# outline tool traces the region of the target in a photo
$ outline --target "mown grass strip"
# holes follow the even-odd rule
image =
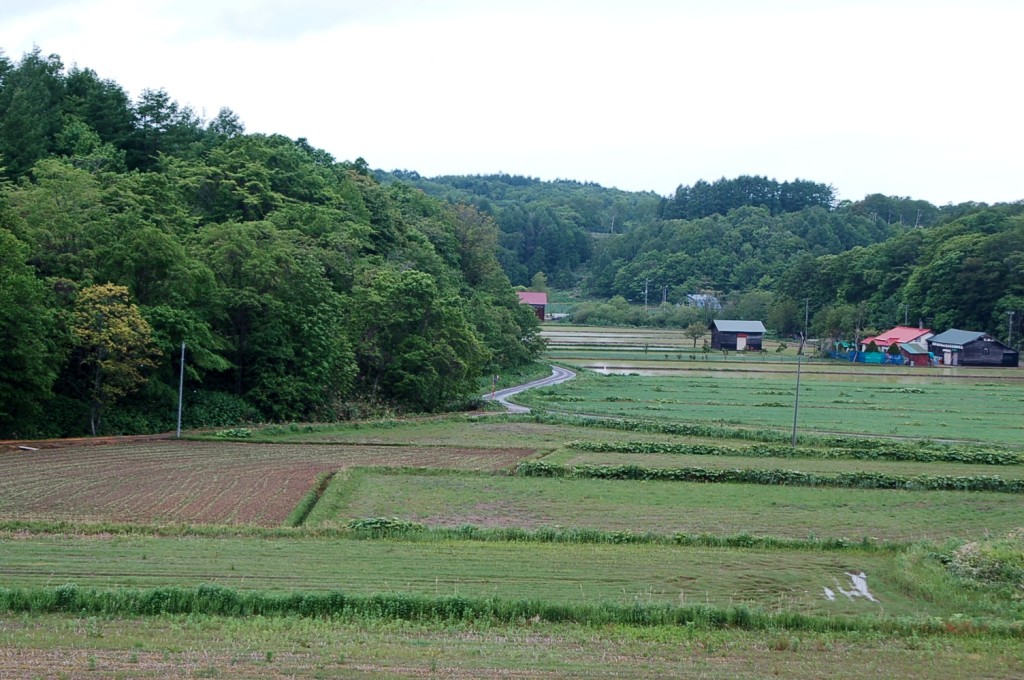
[[[646,433],[719,439],[730,439],[784,444],[791,441],[791,433],[782,430],[750,427],[728,427],[702,423],[688,423],[602,416],[584,416],[542,411],[543,405],[530,403],[523,399],[524,405],[536,406],[532,414],[520,417],[531,419],[538,423]],[[799,442],[804,445],[820,447],[834,447],[867,450],[905,446],[925,450],[946,448],[950,445],[928,439],[916,439],[911,442],[904,442],[888,437],[868,434],[858,435],[826,435],[803,432],[799,434]],[[987,451],[998,451],[1006,448],[991,442],[984,442]]]
[[[905,462],[945,462],[980,465],[1009,466],[1024,465],[1024,455],[1015,452],[961,447],[931,448],[892,442],[883,447],[873,442],[866,447],[862,441],[859,448],[813,448],[766,444],[743,447],[730,447],[707,444],[649,441],[607,442],[578,441],[566,443],[567,448],[589,452],[696,455],[748,457],[878,460],[887,460]]]
[[[267,616],[343,617],[359,619],[446,622],[476,621],[502,623],[537,621],[590,625],[689,626],[707,629],[851,631],[938,635],[949,634],[1024,638],[1023,623],[983,619],[883,619],[863,616],[835,617],[789,612],[772,613],[751,607],[679,606],[660,604],[572,603],[451,596],[437,597],[400,593],[360,595],[339,591],[275,593],[243,591],[217,585],[204,585],[194,588],[169,587],[142,589],[126,588],[109,590],[65,585],[55,587],[27,588],[0,588],[0,611],[35,614],[58,612],[108,616],[205,615],[236,617]]]
[[[765,470],[751,469],[712,469],[696,467],[676,468],[648,468],[634,465],[606,466],[583,465],[579,466],[568,466],[538,461],[529,461],[518,464],[515,474],[525,477],[564,477],[582,479],[672,481],[707,483],[737,483],[766,485],[931,491],[984,491],[1015,494],[1024,493],[1024,480],[1002,478],[995,476],[966,476],[958,477],[917,475],[913,476],[860,472],[829,475],[782,469]]]

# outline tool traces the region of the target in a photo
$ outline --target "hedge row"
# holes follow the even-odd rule
[[[365,518],[348,521],[346,538],[361,540],[388,538],[419,542],[438,541],[453,541],[598,544],[671,545],[697,547],[777,549],[784,550],[853,550],[873,552],[900,552],[907,548],[908,544],[881,542],[866,537],[858,541],[843,538],[801,539],[743,534],[725,535],[615,531],[581,528],[541,527],[533,530],[516,527],[482,527],[471,525],[456,527],[427,527],[420,523],[394,518]]]
[[[662,454],[758,457],[880,460],[927,462],[949,462],[969,464],[1002,465],[1024,465],[1024,455],[1015,452],[980,449],[975,450],[956,447],[929,449],[896,443],[884,447],[810,449],[778,444],[763,444],[740,448],[703,444],[635,441],[631,442],[593,442],[573,441],[568,444],[569,448],[582,451],[647,454],[651,453]]]
[[[62,612],[91,615],[131,616],[177,614],[228,616],[278,616],[339,617],[354,619],[428,621],[486,621],[514,623],[536,620],[592,625],[689,626],[707,629],[732,627],[751,630],[878,631],[905,634],[945,634],[951,632],[950,623],[936,618],[914,620],[867,617],[832,617],[783,612],[771,613],[746,607],[679,606],[666,604],[558,603],[533,600],[504,600],[497,598],[437,597],[397,593],[370,595],[353,595],[341,592],[275,594],[261,591],[241,591],[216,585],[204,585],[197,588],[170,588],[99,590],[65,585],[54,588],[0,588],[0,610],[15,613],[41,613]],[[953,632],[1024,637],[1024,626],[1018,622],[958,621]]]
[[[528,461],[517,465],[516,474],[529,477],[564,477],[598,479],[680,481],[710,483],[742,483],[770,485],[839,487],[846,488],[924,490],[986,491],[1009,493],[1024,493],[1024,480],[1009,480],[994,476],[911,476],[861,472],[830,475],[779,469],[768,470],[746,469],[708,469],[696,467],[669,469],[647,468],[634,465],[610,466],[583,465],[579,466],[566,466],[537,461]]]

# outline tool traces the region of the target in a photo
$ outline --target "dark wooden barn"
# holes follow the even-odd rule
[[[711,349],[741,351],[745,350],[758,351],[762,350],[763,338],[766,329],[761,321],[731,320],[713,320],[710,326],[712,336]]]
[[[987,334],[981,332],[950,329],[929,339],[928,344],[930,351],[936,355],[944,365],[987,366],[995,366],[1016,367],[1019,362],[1019,352],[1010,348]]]
[[[539,320],[544,321],[546,316],[547,294],[543,292],[524,292],[517,292],[521,304],[527,304],[532,307]]]

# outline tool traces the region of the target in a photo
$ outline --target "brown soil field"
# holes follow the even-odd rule
[[[357,466],[380,466],[491,470],[507,469],[535,452],[529,449],[477,449],[438,447],[373,446],[326,444],[276,444],[151,440],[112,444],[68,444],[32,451],[0,452],[0,517],[9,520],[42,520],[88,522],[177,523],[279,526],[313,484],[317,475]]]

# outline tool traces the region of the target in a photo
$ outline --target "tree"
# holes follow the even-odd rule
[[[32,52],[25,55],[17,67],[5,74],[0,91],[0,153],[9,176],[18,177],[26,173],[34,164],[48,153],[61,126],[60,107],[64,92],[61,76],[63,65],[57,55],[43,57],[39,49],[35,48]]]
[[[145,383],[147,370],[154,367],[159,352],[153,341],[151,328],[132,301],[127,287],[110,284],[101,284],[82,289],[75,301],[72,317],[72,329],[77,341],[79,360],[87,375],[91,432],[95,436],[101,429],[104,410],[119,398],[132,393]]]
[[[65,339],[56,309],[43,282],[37,279],[32,268],[25,264],[27,248],[5,229],[0,228],[0,343],[0,437],[28,436],[34,434],[34,425],[41,414],[66,355]]]
[[[359,367],[359,379],[367,393],[381,399],[423,411],[436,411],[450,406],[469,397],[477,387],[476,382],[488,360],[488,351],[467,321],[457,298],[443,296],[432,278],[423,272],[413,270],[397,271],[388,268],[369,272],[353,292],[352,342]]]
[[[547,278],[542,271],[538,271],[532,277],[529,289],[536,292],[548,292],[548,287]]]
[[[693,347],[696,348],[697,341],[706,335],[709,330],[705,324],[698,322],[694,322],[684,328],[683,331],[684,336],[693,339]]]

